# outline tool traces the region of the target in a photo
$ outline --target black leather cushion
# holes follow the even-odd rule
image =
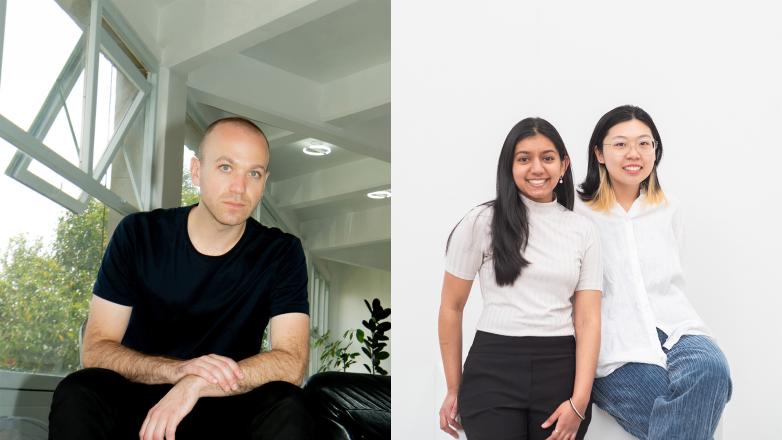
[[[353,440],[390,439],[391,425],[391,377],[356,373],[326,372],[313,375],[307,382],[304,388],[306,396],[319,423],[320,437],[344,440]]]

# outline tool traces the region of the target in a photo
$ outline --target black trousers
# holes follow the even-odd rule
[[[552,337],[513,337],[478,331],[465,363],[463,376],[458,399],[461,421],[469,440],[542,440],[551,435],[556,424],[547,429],[541,428],[541,424],[565,401],[572,396],[575,374],[575,340],[572,336]],[[591,419],[591,401],[585,414],[586,420],[581,422],[576,439],[583,439]]]
[[[172,385],[147,385],[131,382],[112,370],[92,368],[81,370],[71,374],[62,380],[55,391],[50,414],[50,439],[109,440],[138,439],[141,426],[149,410],[171,389]],[[176,439],[314,439],[312,419],[305,405],[302,390],[297,386],[284,382],[270,382],[246,394],[216,398],[201,398],[190,413],[181,421],[176,431]]]

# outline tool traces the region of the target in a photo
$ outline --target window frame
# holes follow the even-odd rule
[[[82,213],[86,207],[86,200],[91,196],[123,215],[152,208],[152,166],[156,117],[157,74],[158,63],[120,14],[113,4],[104,0],[91,0],[89,22],[82,29],[83,33],[62,69],[28,131],[21,129],[0,113],[0,136],[16,147],[17,151],[5,170],[6,174],[33,190],[75,213]],[[137,93],[119,123],[103,154],[97,160],[93,157],[97,102],[99,58],[101,54],[136,87]],[[78,166],[73,165],[42,142],[61,110],[67,108],[64,104],[65,97],[69,96],[82,71],[85,75],[85,97],[82,112],[82,127]],[[139,170],[132,169],[126,159],[135,200],[128,201],[100,183],[120,150],[127,156],[121,144],[143,110],[145,114],[142,151],[142,164]],[[82,190],[78,200],[32,173],[28,168],[33,158]],[[2,42],[4,37],[6,0],[0,0],[0,72],[2,68]],[[117,36],[136,59],[134,63],[111,34]],[[147,73],[146,78],[137,64],[141,64]],[[104,26],[111,28],[111,33]]]
[[[159,65],[157,59],[136,34],[112,3],[106,0],[91,0],[89,21],[85,23],[74,20],[82,30],[82,34],[61,70],[28,130],[22,129],[0,113],[0,137],[10,143],[16,150],[4,173],[73,213],[80,214],[87,208],[87,199],[91,196],[122,215],[152,208],[152,173]],[[114,133],[101,157],[95,163],[88,157],[94,150],[94,134],[99,58],[101,54],[136,87],[137,92],[121,120],[117,122]],[[80,146],[88,145],[87,151],[80,150],[80,165],[76,166],[42,143],[61,111],[66,108],[64,104],[83,71],[85,75],[84,85],[87,98],[82,109],[83,127]],[[65,374],[0,370],[0,391],[15,390],[22,392],[52,392]],[[125,156],[136,201],[128,201],[100,183],[114,159],[121,150]],[[131,169],[127,156],[127,149],[121,147],[125,137],[144,111],[143,142],[141,146],[142,164],[138,169]],[[74,198],[27,169],[34,159],[79,188],[83,192],[79,198]],[[2,73],[7,11],[7,0],[0,0],[0,74]],[[65,113],[75,142],[77,137],[70,120],[70,115]],[[61,7],[55,0],[48,0]]]

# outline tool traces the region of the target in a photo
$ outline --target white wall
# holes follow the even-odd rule
[[[341,337],[346,330],[360,328],[367,332],[360,322],[369,318],[370,314],[362,300],[367,299],[371,305],[373,298],[379,298],[381,303],[384,308],[392,307],[390,319],[392,323],[392,330],[386,333],[392,341],[396,324],[394,324],[395,315],[391,302],[391,272],[330,262],[328,267],[331,274],[329,306],[329,327],[332,337]],[[351,366],[348,371],[366,373],[363,363],[370,364],[368,359],[363,353],[357,359],[357,363]],[[380,366],[391,373],[391,363],[393,356],[390,344],[387,349],[392,356],[388,359],[381,361]],[[360,352],[359,342],[354,342],[351,348],[355,351]],[[397,323],[401,322],[401,318],[397,318]]]
[[[642,106],[654,117],[666,147],[660,172],[663,188],[684,202],[686,213],[688,295],[696,308],[713,330],[730,363],[735,387],[722,420],[722,439],[771,438],[782,394],[778,322],[782,299],[778,280],[779,250],[782,246],[778,205],[782,191],[777,170],[782,160],[782,143],[778,135],[782,112],[782,28],[778,26],[779,8],[764,2],[554,2],[453,2],[396,2],[392,11],[393,147],[393,296],[396,315],[393,438],[439,439],[436,417],[444,390],[435,330],[443,268],[443,248],[450,229],[470,207],[493,197],[496,162],[503,139],[513,124],[526,116],[542,116],[557,126],[572,154],[576,181],[582,181],[586,167],[586,145],[597,118],[615,106],[630,103]],[[465,313],[465,351],[470,345],[481,300],[473,291]],[[608,438],[610,428],[600,422],[588,438]]]

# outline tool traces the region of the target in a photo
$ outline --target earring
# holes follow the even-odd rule
[[[563,176],[561,176],[559,180],[559,183],[562,184],[563,182]]]

